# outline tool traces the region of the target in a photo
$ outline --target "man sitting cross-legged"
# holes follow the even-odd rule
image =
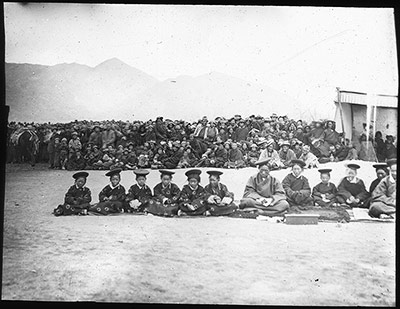
[[[281,215],[289,209],[289,205],[286,199],[285,192],[280,182],[274,177],[270,175],[270,170],[268,163],[270,159],[255,162],[259,169],[257,174],[250,177],[246,185],[243,198],[240,202],[239,209],[250,208],[256,208],[259,214],[269,216]]]
[[[387,160],[390,171],[390,175],[383,178],[372,193],[371,203],[369,210],[369,215],[372,217],[379,217],[384,218],[389,216],[393,217],[396,212],[396,198],[397,164],[397,158]]]

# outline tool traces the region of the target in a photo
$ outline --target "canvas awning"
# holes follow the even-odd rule
[[[383,107],[398,108],[398,97],[390,95],[382,95],[378,94],[376,95],[358,92],[341,90],[340,89],[339,94],[341,103],[355,104],[362,105],[368,105],[368,101],[370,99],[371,105],[375,105],[379,107]],[[338,103],[338,98],[336,98],[335,102]]]

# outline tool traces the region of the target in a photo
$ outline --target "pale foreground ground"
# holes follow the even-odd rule
[[[62,200],[67,189],[73,182],[71,176],[74,172],[48,170],[42,167],[7,166],[4,223],[2,298],[9,300],[45,300],[139,302],[304,305],[384,305],[395,306],[395,223],[320,223],[314,226],[296,226],[249,219],[229,218],[165,218],[135,215],[55,217],[50,213]],[[251,168],[238,171],[225,170],[222,181],[240,199],[246,180],[257,170]],[[99,192],[108,180],[102,171],[91,171],[87,184],[95,202]],[[365,181],[368,188],[375,172],[370,163],[359,162],[363,166],[359,174]],[[344,172],[343,162],[326,166],[333,166],[332,181],[337,184]],[[122,174],[122,183],[127,190],[134,180],[133,173],[125,170]],[[319,173],[315,170],[305,172],[312,186],[317,184]],[[152,170],[147,183],[152,187],[159,181],[159,173]],[[174,181],[181,187],[185,179],[184,170],[178,170]],[[281,181],[288,171],[280,171],[272,173]],[[207,184],[207,177],[203,174],[202,183]]]

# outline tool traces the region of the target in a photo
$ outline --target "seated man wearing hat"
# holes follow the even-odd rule
[[[258,161],[263,161],[268,160],[268,164],[271,170],[279,169],[280,168],[284,166],[280,159],[278,152],[274,149],[274,142],[271,138],[271,140],[266,140],[262,142],[262,145],[265,145],[266,147],[265,149],[261,151]]]
[[[296,155],[293,150],[289,148],[290,146],[290,145],[289,141],[283,141],[282,145],[281,143],[281,148],[278,153],[281,161],[283,164],[282,168],[287,168],[289,167],[292,160],[295,159],[296,159]]]
[[[128,212],[144,212],[147,208],[148,205],[152,198],[152,192],[150,188],[146,183],[147,177],[146,177],[149,173],[149,171],[141,169],[137,169],[132,172],[136,175],[136,180],[137,184],[135,184],[130,187],[126,196],[126,201],[129,205],[128,208]]]
[[[66,215],[87,214],[87,209],[89,208],[91,200],[91,193],[90,189],[85,186],[87,178],[89,174],[86,172],[77,172],[72,176],[75,180],[74,185],[70,187],[65,195],[64,204],[57,207],[53,212],[55,216]]]
[[[371,184],[369,189],[369,193],[371,194],[383,178],[384,178],[389,175],[389,172],[387,163],[377,163],[379,164],[374,164],[373,166],[375,169],[377,177],[375,180],[373,180]]]
[[[270,175],[269,159],[256,162],[258,169],[258,174],[251,176],[246,185],[243,197],[239,205],[239,209],[256,209],[259,214],[269,216],[281,215],[282,214],[289,209],[289,205],[286,199],[285,192],[280,182],[274,177]]]
[[[314,201],[314,205],[323,207],[338,206],[336,199],[337,190],[336,185],[330,182],[330,175],[331,169],[319,169],[321,182],[313,188],[312,192],[312,196]]]
[[[372,217],[383,218],[388,217],[394,217],[396,210],[396,196],[397,174],[397,158],[387,160],[387,164],[390,170],[390,174],[382,179],[372,193],[372,195],[369,210],[369,215]]]
[[[366,208],[369,208],[370,206],[370,202],[372,198],[372,194],[374,190],[383,178],[390,174],[389,173],[388,167],[386,163],[380,163],[372,165],[376,171],[377,178],[375,180],[374,179],[370,185],[369,192],[370,196],[365,202],[363,206]]]
[[[197,169],[193,169],[186,172],[185,174],[188,180],[188,184],[184,185],[182,189],[180,199],[179,198],[180,205],[178,213],[178,216],[191,215],[191,216],[202,215],[207,211],[207,207],[204,201],[205,195],[204,188],[200,184],[200,177],[201,171]]]
[[[311,189],[308,180],[305,176],[301,175],[303,171],[305,166],[305,162],[299,159],[295,159],[291,161],[292,172],[283,179],[282,184],[286,194],[288,203],[292,206],[308,206],[313,205],[313,201],[311,197]]]
[[[105,176],[109,176],[110,180],[110,184],[103,188],[99,194],[99,203],[91,206],[89,210],[93,212],[98,213],[105,215],[112,213],[122,212],[125,207],[125,199],[126,195],[125,193],[125,189],[120,183],[121,178],[120,174],[122,170],[118,168],[110,171],[105,174]]]
[[[147,212],[155,215],[166,216],[172,216],[177,215],[179,208],[178,202],[180,197],[181,191],[177,185],[171,182],[172,176],[175,172],[166,170],[160,170],[161,182],[154,187],[154,199],[150,200],[147,208]]]
[[[216,216],[227,215],[233,213],[239,207],[233,203],[234,195],[232,192],[229,192],[227,186],[221,183],[220,182],[220,177],[223,173],[219,171],[206,171],[209,175],[209,184],[205,186],[205,193],[206,191],[205,199],[208,210],[211,215]]]
[[[347,164],[346,169],[346,177],[343,178],[338,186],[337,200],[342,206],[355,207],[364,207],[364,202],[368,199],[369,195],[368,191],[366,189],[363,181],[357,177],[357,170],[361,167],[356,164]]]

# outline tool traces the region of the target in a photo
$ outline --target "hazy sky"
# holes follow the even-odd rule
[[[304,104],[330,103],[336,87],[375,93],[397,94],[397,58],[393,9],[358,8],[226,6],[118,5],[34,4],[23,5],[5,3],[6,62],[46,64],[50,65],[75,62],[94,66],[109,58],[115,57],[161,80],[180,75],[198,75],[216,71],[254,82],[266,84],[295,98]]]

